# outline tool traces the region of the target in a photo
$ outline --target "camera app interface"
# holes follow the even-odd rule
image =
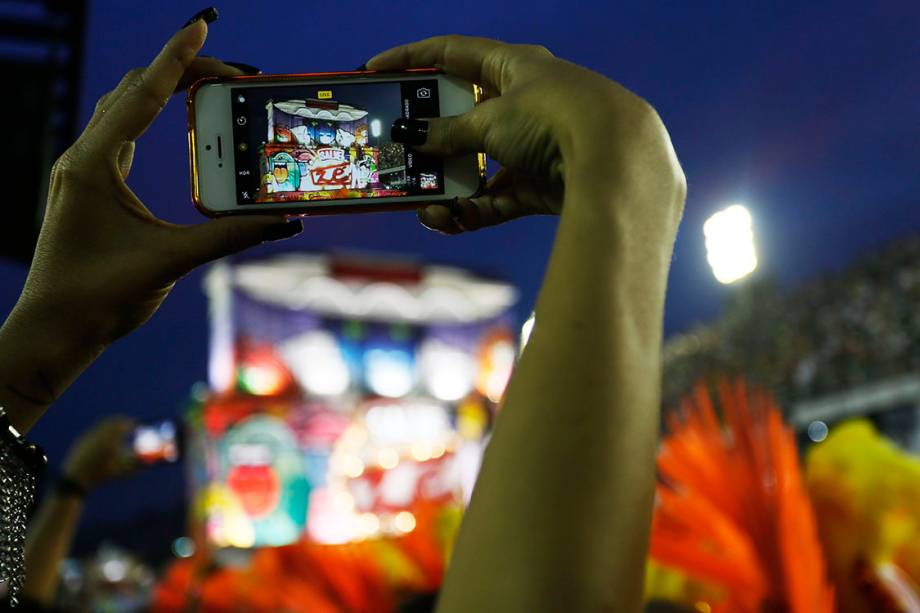
[[[421,79],[383,83],[303,83],[296,85],[231,88],[237,195],[240,205],[300,201],[316,201],[444,194],[443,165],[440,160],[420,155],[390,140],[390,127],[396,118],[431,117],[439,115],[437,80]]]

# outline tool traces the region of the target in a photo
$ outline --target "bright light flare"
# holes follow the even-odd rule
[[[351,378],[348,365],[345,361],[336,337],[327,331],[314,330],[287,341],[281,345],[279,352],[301,386],[311,393],[322,396],[333,396],[342,394],[349,388]]]
[[[437,399],[449,402],[457,401],[467,395],[473,387],[476,374],[476,364],[472,356],[461,348],[451,346],[438,340],[428,340],[421,345],[419,358],[422,377],[430,393]]]
[[[377,458],[378,464],[384,469],[388,470],[394,468],[398,465],[400,460],[399,455],[394,449],[389,448],[385,448],[378,451]]]
[[[727,284],[733,283],[745,277],[755,270],[758,264],[754,241],[751,215],[745,207],[737,204],[728,207],[712,215],[703,226],[708,261],[716,278],[720,283]]]
[[[810,423],[807,428],[807,434],[810,440],[816,443],[824,441],[828,435],[829,429],[826,423],[822,421],[817,420]]]
[[[185,535],[174,540],[172,546],[172,551],[175,556],[181,558],[188,558],[194,555],[196,549],[194,541]]]
[[[402,533],[408,533],[415,529],[416,525],[416,520],[413,514],[408,511],[402,511],[397,513],[394,519],[394,525],[397,530]]]
[[[250,365],[243,365],[240,369],[240,379],[242,384],[246,390],[255,395],[264,396],[277,394],[283,391],[286,382],[284,374],[278,367],[266,364],[254,364]]]
[[[360,477],[363,473],[365,468],[361,459],[353,455],[346,455],[343,459],[343,471],[345,475],[351,478],[355,478]]]
[[[401,397],[409,393],[414,386],[414,367],[412,355],[408,351],[396,349],[371,349],[364,355],[364,361],[367,383],[373,392],[381,396],[393,398]]]
[[[372,513],[363,513],[358,516],[358,530],[363,536],[367,538],[375,536],[380,530],[380,522],[378,517]]]

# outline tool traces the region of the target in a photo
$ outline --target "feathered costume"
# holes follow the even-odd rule
[[[666,418],[669,432],[662,443],[658,459],[659,481],[651,544],[651,558],[660,566],[679,570],[694,582],[690,604],[703,611],[739,613],[773,611],[796,613],[831,613],[834,609],[833,591],[828,582],[813,510],[802,481],[793,433],[783,423],[780,411],[768,394],[748,389],[744,383],[722,383],[718,387],[719,419],[713,398],[704,386],[697,387],[691,397]]]

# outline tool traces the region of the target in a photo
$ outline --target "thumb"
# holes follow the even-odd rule
[[[180,276],[199,266],[246,249],[264,242],[286,239],[299,234],[303,229],[303,223],[298,219],[287,221],[279,217],[261,216],[253,217],[227,217],[192,226],[180,226],[173,240],[177,243],[171,251],[176,260],[176,276]]]
[[[487,148],[487,143],[494,141],[489,132],[494,129],[494,108],[502,99],[496,98],[482,103],[466,113],[458,116],[423,119],[400,118],[395,120],[391,128],[391,140],[411,146],[415,151],[443,156],[462,155],[483,152],[493,155]]]

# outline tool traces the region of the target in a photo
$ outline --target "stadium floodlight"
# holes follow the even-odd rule
[[[745,207],[739,204],[734,204],[714,214],[704,223],[703,230],[707,252],[707,259],[717,280],[721,283],[728,284],[741,280],[755,270],[758,264],[754,241],[751,215]]]

